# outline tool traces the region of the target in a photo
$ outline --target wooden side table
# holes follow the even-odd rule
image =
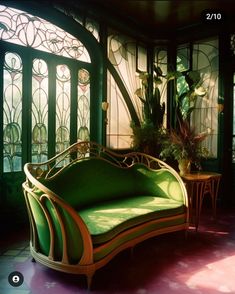
[[[221,177],[221,174],[213,172],[195,172],[182,176],[183,181],[185,182],[188,194],[189,199],[189,211],[191,219],[193,219],[193,201],[195,196],[195,217],[194,224],[197,231],[200,220],[200,217],[202,206],[203,201],[205,194],[209,194],[211,198],[212,202],[212,206],[213,214],[214,218],[216,218],[216,204],[218,193],[219,185]]]

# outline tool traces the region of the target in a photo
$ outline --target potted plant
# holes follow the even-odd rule
[[[200,73],[197,71],[190,71],[175,75],[175,95],[176,102],[175,115],[176,119],[174,127],[170,128],[164,141],[160,155],[163,159],[170,158],[170,157],[177,161],[181,176],[182,175],[190,172],[191,164],[194,163],[197,169],[201,169],[201,159],[204,157],[208,157],[209,152],[206,148],[202,146],[201,142],[206,138],[210,131],[209,127],[205,132],[197,134],[195,128],[190,126],[190,117],[195,108],[196,99],[204,96],[207,91],[202,87],[201,82]]]
[[[166,132],[164,128],[162,127],[156,127],[151,121],[147,120],[142,122],[140,126],[135,125],[132,121],[131,125],[133,133],[132,138],[132,142],[134,149],[145,153],[150,155],[155,156],[159,155],[160,151],[161,151],[163,138],[167,137],[166,136]]]
[[[163,122],[165,110],[165,103],[161,101],[161,94],[158,85],[162,83],[161,77],[164,77],[160,68],[155,66],[154,71],[153,77],[147,72],[140,72],[139,77],[141,81],[141,87],[136,90],[135,93],[140,100],[142,104],[142,120],[139,125],[138,125],[131,121],[131,127],[133,131],[132,139],[133,147],[136,150],[155,156],[159,155],[161,149],[161,145],[162,139],[165,135],[165,131],[163,127]]]
[[[197,168],[201,170],[201,165],[200,163],[202,158],[208,157],[209,153],[206,147],[202,147],[201,143],[207,136],[209,132],[205,132],[197,134],[195,133],[195,129],[190,127],[188,120],[184,120],[180,121],[178,120],[178,129],[172,129],[169,131],[167,136],[163,143],[163,147],[160,156],[164,159],[168,158],[172,158],[177,161],[181,176],[185,174],[190,173],[191,164],[194,163]]]

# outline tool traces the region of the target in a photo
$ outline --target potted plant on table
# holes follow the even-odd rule
[[[195,134],[195,129],[191,128],[188,121],[186,120],[179,121],[178,119],[178,129],[171,129],[168,134],[162,146],[163,146],[160,156],[164,159],[169,158],[173,158],[178,162],[178,166],[181,177],[185,174],[190,173],[191,165],[193,162],[197,168],[201,169],[200,163],[202,158],[208,157],[209,153],[206,147],[201,146],[201,142],[207,137],[208,133],[206,132]]]
[[[195,108],[196,99],[199,97],[203,97],[206,93],[206,91],[201,85],[200,76],[199,72],[195,71],[191,71],[184,74],[185,81],[183,87],[175,93],[176,101],[176,113],[175,111],[176,119],[175,126],[170,128],[164,141],[160,155],[163,159],[172,158],[178,162],[178,166],[180,171],[180,176],[190,172],[191,164],[194,163],[197,169],[201,169],[201,159],[208,157],[209,153],[208,149],[202,146],[201,142],[207,137],[210,132],[209,128],[204,132],[196,133],[196,129],[190,126],[190,117]]]

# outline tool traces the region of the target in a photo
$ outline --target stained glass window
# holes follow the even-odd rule
[[[140,88],[140,80],[136,73],[137,66],[136,51],[137,46],[136,41],[128,37],[119,35],[111,32],[108,39],[108,57],[119,76],[128,94],[135,111],[141,120],[142,114],[142,104],[135,94],[136,89]],[[115,80],[111,77],[111,73],[109,73],[107,84],[107,100],[110,106],[108,110],[107,140],[108,146],[115,148],[130,148],[132,140],[132,131],[130,124],[131,119],[129,111],[125,101]],[[144,54],[145,50],[140,50],[139,55],[144,59],[143,62],[138,62],[142,69],[145,68],[146,58]]]
[[[218,122],[218,74],[219,70],[218,65],[218,39],[216,38],[198,41],[192,44],[192,51],[190,55],[190,47],[188,43],[178,48],[177,57],[177,69],[180,71],[191,70],[200,72],[201,82],[201,86],[207,91],[206,95],[202,97],[198,96],[196,100],[195,109],[192,113],[191,118],[191,123],[197,133],[206,132],[209,134],[201,144],[208,149],[210,153],[210,157],[217,157]],[[188,87],[183,76],[177,80],[178,91],[184,91],[185,87]]]
[[[35,59],[33,62],[32,85],[32,162],[40,162],[44,161],[48,159],[48,68],[47,64],[44,60],[40,59]]]
[[[56,26],[40,18],[18,10],[0,5],[0,31],[1,49],[0,62],[4,63],[3,74],[3,81],[1,90],[3,94],[3,125],[0,121],[3,132],[3,152],[0,156],[2,160],[3,172],[11,172],[22,171],[22,166],[26,161],[40,162],[44,161],[67,148],[72,143],[80,139],[89,141],[90,135],[90,82],[91,78],[90,71],[90,57],[87,50],[79,40]]]
[[[131,139],[132,130],[130,130],[130,125],[131,119],[130,114],[125,101],[120,91],[111,74],[108,71],[108,84],[113,85],[109,87],[108,96],[108,104],[112,106],[108,108],[108,126],[107,145],[113,148],[122,149],[131,147],[132,141],[132,137]]]
[[[219,71],[218,60],[218,39],[207,39],[194,44],[193,47],[193,70],[198,70],[200,73],[202,81],[202,86],[207,90],[207,94],[200,99],[196,99],[196,109],[193,113],[192,120],[195,127],[198,132],[208,132],[208,137],[201,143],[204,147],[208,148],[211,157],[216,157],[217,155],[218,126],[218,75]]]
[[[167,50],[162,48],[155,48],[155,58],[154,62],[156,66],[160,67],[161,70],[163,75],[166,76],[168,71],[167,66],[168,68],[167,61]],[[161,104],[164,103],[165,103],[165,109],[167,109],[167,81],[165,78],[161,78],[162,83],[160,84],[158,84],[159,92],[160,90]],[[164,116],[163,125],[166,126],[167,120],[167,114],[165,110]]]
[[[230,38],[230,41],[231,49],[234,55],[235,55],[235,34],[232,34]]]
[[[4,172],[11,172],[20,171],[22,168],[22,101],[22,61],[19,55],[14,53],[8,52],[5,54],[4,69],[4,82],[3,95],[3,141],[4,147],[3,151],[4,165]]]
[[[71,58],[76,59],[81,61],[90,62],[90,58],[88,53],[86,49],[82,43],[77,39],[57,26],[41,18],[34,16],[23,11],[7,7],[0,5],[0,39],[5,41],[29,47],[51,53],[62,56]]]
[[[70,72],[69,68],[65,65],[58,65],[56,71],[56,152],[57,154],[69,147],[70,143],[70,107],[71,87],[71,83],[70,78],[71,80]]]
[[[57,2],[56,8],[61,11],[65,14],[72,18],[77,22],[86,28],[97,40],[98,42],[100,39],[99,30],[100,28],[99,23],[93,19],[90,18],[83,15],[79,15],[76,13],[74,13],[74,10],[70,10],[68,6],[66,4],[64,5],[63,6],[61,2],[58,6],[58,4]]]
[[[90,135],[89,131],[90,127],[90,76],[89,72],[85,69],[79,69],[78,74],[78,111],[77,115],[78,123],[78,130],[77,139],[84,140],[88,140],[90,139]]]
[[[179,45],[177,52],[177,71],[183,72],[189,70],[190,66],[190,55],[189,44],[184,44],[180,46]]]
[[[137,48],[136,52],[136,56],[137,60],[136,61],[137,71],[146,72],[147,72],[147,49],[145,47],[138,45]]]

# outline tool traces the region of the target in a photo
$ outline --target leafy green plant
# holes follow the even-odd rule
[[[149,73],[145,72],[140,72],[139,77],[141,80],[141,87],[136,90],[135,93],[142,103],[143,107],[142,106],[143,114],[142,112],[143,117],[143,121],[150,123],[155,127],[162,127],[165,110],[165,103],[161,101],[161,95],[160,91],[158,87],[162,82],[161,77],[164,77],[160,68],[155,66],[154,69],[154,73],[153,78]]]
[[[167,137],[166,136],[166,132],[164,128],[160,127],[159,128],[154,126],[153,123],[148,120],[149,121],[146,121],[142,122],[140,126],[136,126],[133,122],[131,125],[133,131],[132,140],[133,146],[135,150],[141,151],[150,155],[155,156],[159,155],[160,151],[162,147],[163,138]]]
[[[139,77],[141,80],[141,87],[136,90],[135,93],[140,100],[142,104],[142,120],[139,126],[132,122],[131,127],[133,131],[132,139],[134,149],[156,156],[160,153],[162,137],[166,134],[163,127],[163,123],[165,111],[165,103],[161,101],[162,99],[160,91],[159,86],[162,82],[162,78],[166,78],[163,74],[160,68],[155,66],[153,76],[146,72],[140,72]]]
[[[207,91],[202,86],[200,74],[198,71],[187,71],[189,72],[178,73],[180,72],[173,73],[175,72],[170,73],[175,83],[175,95],[176,109],[175,114],[176,120],[175,125],[168,130],[162,148],[160,155],[163,159],[172,158],[178,161],[183,159],[188,160],[199,168],[200,168],[200,162],[202,157],[208,157],[209,151],[200,143],[208,136],[208,132],[197,134],[194,128],[190,126],[190,117],[195,108],[196,100],[205,95]]]
[[[203,157],[205,158],[209,156],[209,152],[207,148],[201,146],[201,142],[207,137],[208,133],[206,132],[196,134],[194,128],[190,127],[188,120],[178,120],[178,128],[169,130],[162,145],[162,150],[160,155],[164,160],[167,158],[172,158],[178,161],[185,159],[189,160],[190,162],[195,164],[200,169],[200,162]]]
[[[195,107],[195,102],[198,97],[202,97],[206,94],[206,90],[202,87],[200,73],[197,71],[188,71],[182,73],[178,71],[169,71],[165,76],[159,67],[155,66],[153,77],[147,72],[140,72],[141,86],[135,93],[143,104],[143,120],[139,126],[131,123],[133,134],[133,147],[138,150],[147,152],[153,155],[160,155],[164,158],[168,157],[172,157],[177,160],[182,159],[188,159],[192,162],[198,163],[200,158],[206,155],[207,151],[205,148],[202,148],[200,142],[205,139],[206,134],[195,134],[195,130],[191,128],[189,123],[191,114]],[[163,123],[165,108],[165,103],[161,101],[161,95],[159,86],[165,78],[166,84],[170,81],[174,81],[174,87],[175,91],[172,98],[175,100],[175,109],[176,125],[169,130],[164,130]],[[151,88],[151,83],[154,86]]]
[[[188,71],[181,73],[177,74],[177,76],[175,80],[176,84],[175,87],[176,91],[175,95],[176,103],[176,116],[180,121],[190,119],[190,116],[192,112],[195,108],[195,103],[198,98],[198,97],[202,97],[208,92],[202,87],[202,83],[200,75],[201,74],[197,71]]]

